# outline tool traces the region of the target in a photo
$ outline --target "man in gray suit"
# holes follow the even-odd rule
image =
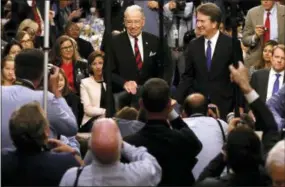
[[[246,18],[242,41],[245,46],[250,48],[246,56],[245,60],[245,64],[248,68],[255,63],[255,62],[261,58],[262,48],[267,39],[276,41],[281,44],[285,44],[285,6],[279,4],[274,1],[270,0],[262,0],[260,6],[255,7],[249,10]]]

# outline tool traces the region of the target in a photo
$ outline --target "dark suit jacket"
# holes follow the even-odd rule
[[[169,128],[169,123],[165,120],[149,120],[146,124],[140,131],[133,135],[124,138],[125,141],[133,145],[138,146],[143,146],[147,148],[149,153],[153,155],[157,160],[162,168],[162,178],[159,186],[184,186],[186,185],[191,186],[194,182],[194,178],[192,174],[192,170],[195,165],[197,161],[195,157],[200,152],[202,147],[201,143],[193,132],[183,121],[180,117],[171,122],[172,129]]]
[[[200,37],[191,41],[188,47],[186,54],[186,68],[176,94],[176,98],[179,103],[183,103],[187,95],[195,92],[199,92],[203,94],[206,98],[210,97],[211,102],[217,105],[219,108],[222,118],[225,119],[225,117],[233,108],[233,83],[231,83],[230,78],[229,65],[233,63],[233,50],[232,39],[228,36],[221,33],[220,32],[212,59],[211,69],[208,73],[206,58],[205,53],[205,41],[204,37]],[[242,60],[242,55],[240,46],[238,44],[236,54],[237,52],[238,60]]]
[[[169,50],[165,42],[164,49],[159,49],[160,45],[159,38],[151,34],[142,31],[143,49],[143,63],[142,70],[138,71],[132,47],[127,32],[124,32],[119,35],[113,37],[112,42],[113,61],[112,66],[112,75],[113,81],[117,87],[116,91],[121,91],[125,82],[125,81],[132,80],[136,81],[138,85],[142,85],[149,79],[154,77],[158,77],[163,79],[170,83],[172,76],[172,66]],[[163,53],[163,65],[160,57],[160,53]]]
[[[84,111],[83,113],[83,106],[82,104],[79,96],[72,92],[71,92],[64,96],[64,97],[67,103],[72,110],[72,111],[75,116],[77,120],[78,127],[79,127],[82,121]]]
[[[78,50],[81,57],[85,59],[88,59],[88,57],[94,50],[94,49],[90,42],[87,41],[81,38],[77,38],[76,41],[78,46]]]
[[[252,87],[253,88],[254,88],[259,95],[262,101],[265,102],[266,102],[267,94],[268,84],[270,69],[261,69],[263,70],[259,70],[253,73],[250,83]],[[283,79],[283,83],[285,83],[285,79]]]
[[[11,151],[1,150],[2,160],[2,176],[1,181],[3,186],[58,186],[62,177],[67,170],[73,167],[79,167],[79,164],[72,154],[68,153],[43,152],[29,153],[21,153],[17,151]]]

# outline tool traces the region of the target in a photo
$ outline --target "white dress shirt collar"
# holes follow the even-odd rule
[[[212,58],[215,51],[215,49],[217,42],[218,39],[220,34],[220,33],[219,29],[211,39],[208,39],[205,38],[205,45],[204,43],[205,47],[205,55],[207,50],[208,45],[208,41],[210,40],[211,42],[211,50],[212,48],[211,54]]]
[[[211,39],[207,39],[205,37],[205,42],[207,45],[208,40],[212,41],[210,42],[212,43],[216,43],[218,39],[220,33],[219,29]]]
[[[138,38],[138,42],[141,41],[142,41],[142,33],[141,33],[136,37]],[[134,41],[135,38],[128,33],[127,33],[130,40],[130,41]]]
[[[137,36],[138,40],[138,46],[141,56],[142,61],[144,61],[144,57],[143,44],[142,33],[141,33]],[[135,38],[127,33],[132,47],[133,53],[134,54],[135,54],[135,50],[134,48],[135,42]]]
[[[280,78],[283,77],[284,77],[284,70],[280,72],[276,72],[272,67],[270,71],[270,76],[277,76],[275,75],[279,73],[281,75]]]
[[[275,2],[274,4],[270,11],[268,11],[264,9],[264,14],[267,15],[267,12],[270,12],[271,15],[275,13],[276,11],[277,13],[277,5]]]

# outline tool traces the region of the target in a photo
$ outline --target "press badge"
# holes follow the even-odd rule
[[[173,31],[173,37],[174,39],[178,39],[178,31],[179,30],[175,29]]]

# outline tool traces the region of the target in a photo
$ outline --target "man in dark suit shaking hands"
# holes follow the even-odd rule
[[[225,119],[228,113],[233,110],[234,103],[233,102],[233,84],[230,80],[230,74],[228,66],[233,63],[233,52],[232,39],[219,31],[219,27],[222,17],[220,9],[214,3],[206,3],[201,5],[197,9],[197,27],[200,31],[202,36],[196,39],[191,41],[188,47],[188,51],[186,53],[186,67],[185,72],[180,83],[176,94],[176,98],[180,104],[182,103],[187,95],[196,92],[202,93],[211,103],[216,104],[219,108],[222,119]],[[242,55],[239,51],[238,59],[242,61]]]
[[[151,34],[142,31],[145,23],[145,19],[143,11],[141,7],[136,5],[132,5],[127,8],[124,14],[124,24],[127,31],[113,37],[112,42],[113,61],[112,66],[112,71],[113,91],[120,93],[118,98],[115,94],[116,109],[126,105],[138,106],[138,90],[141,84],[142,86],[149,78],[158,77],[163,79],[170,83],[172,76],[172,66],[166,42],[163,49],[159,49],[159,38]],[[161,59],[162,55],[159,54],[163,51],[163,59]],[[122,97],[122,92],[125,97]]]

